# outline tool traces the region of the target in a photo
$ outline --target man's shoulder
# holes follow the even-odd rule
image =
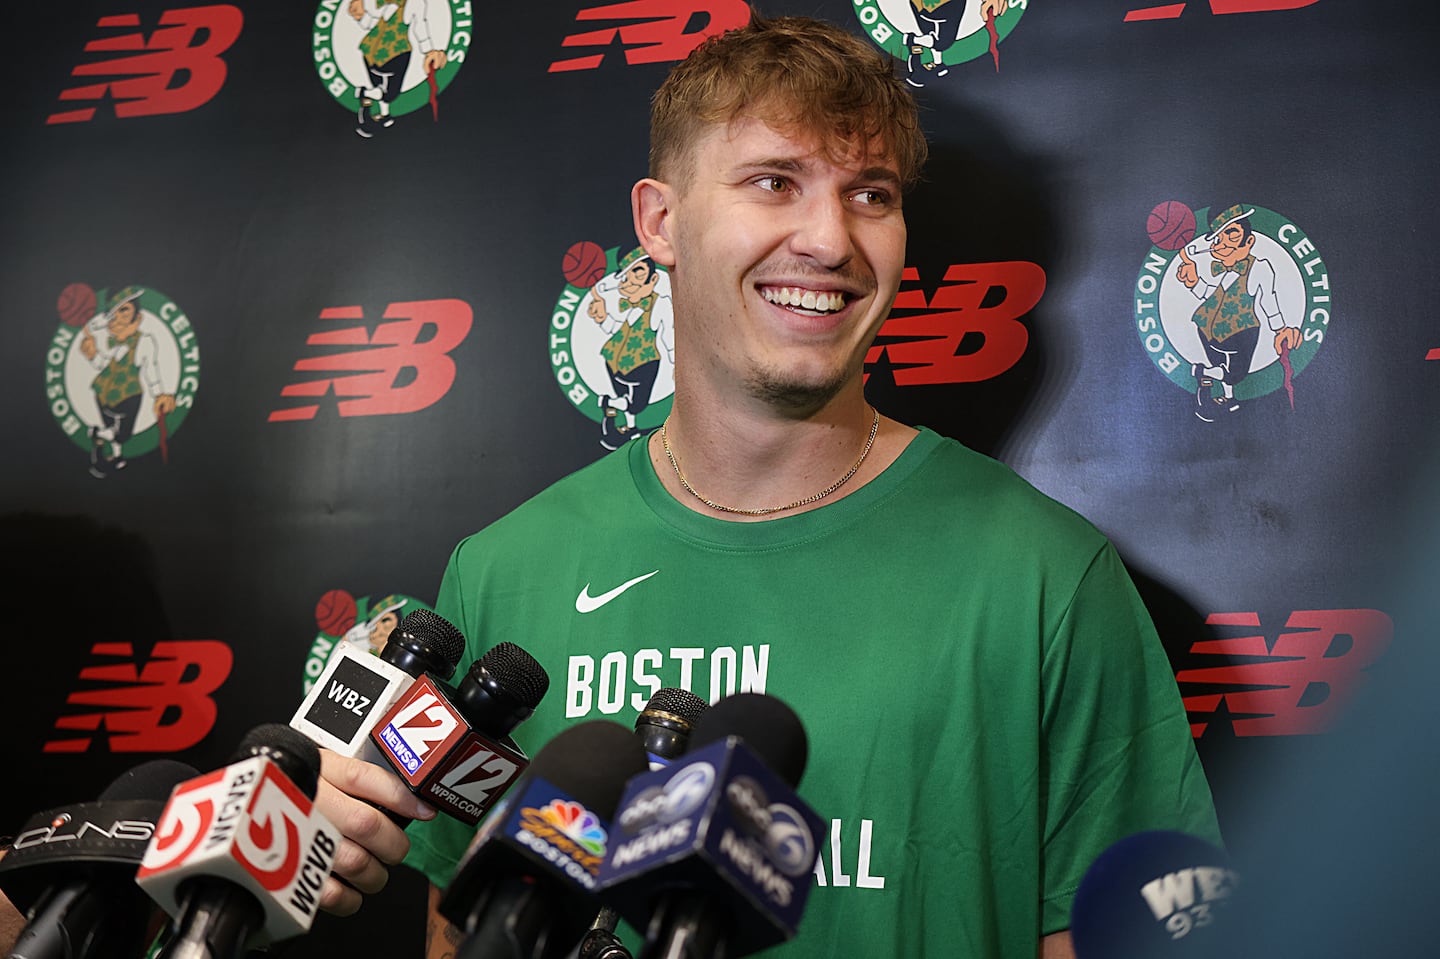
[[[543,543],[545,537],[568,534],[613,514],[618,504],[628,497],[634,497],[634,482],[630,474],[628,448],[622,448],[554,482],[503,516],[462,540],[457,550],[458,554],[491,549],[497,544],[515,541],[523,546]]]
[[[1038,488],[1006,464],[945,437],[934,437],[923,462],[912,479],[920,499],[940,518],[947,518],[954,528],[968,536],[980,535],[1043,547],[1053,547],[1063,542],[1090,553],[1104,545],[1105,537],[1086,517]]]

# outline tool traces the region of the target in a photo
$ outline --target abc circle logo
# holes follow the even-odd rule
[[[767,852],[775,864],[786,876],[798,877],[812,870],[816,852],[814,839],[808,826],[797,810],[788,805],[777,803],[769,806],[770,823],[765,835],[764,841]]]

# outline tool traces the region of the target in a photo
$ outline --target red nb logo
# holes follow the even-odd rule
[[[74,736],[74,731],[96,732],[103,727],[108,733],[111,752],[171,752],[184,750],[196,744],[213,729],[218,710],[211,696],[230,675],[234,655],[226,644],[212,640],[157,642],[142,670],[135,662],[98,665],[81,669],[80,680],[116,685],[73,692],[65,700],[71,705],[101,707],[105,710],[59,717],[54,725],[61,736],[43,744],[44,752],[82,752],[89,748],[93,735]],[[134,659],[134,648],[128,643],[96,643],[91,649],[92,656]]]
[[[1318,0],[1210,0],[1210,8],[1213,15],[1294,10],[1313,5]],[[1126,22],[1146,20],[1171,19],[1179,17],[1188,4],[1181,2],[1135,9],[1128,11],[1125,17]]]
[[[471,307],[458,299],[393,303],[384,311],[385,320],[371,334],[361,325],[312,334],[306,341],[308,346],[370,348],[333,352],[295,362],[295,372],[344,372],[350,375],[305,380],[285,386],[280,392],[283,397],[319,398],[332,392],[339,398],[338,409],[341,417],[412,413],[433,405],[449,391],[456,377],[456,365],[448,353],[463,341],[474,321]],[[270,422],[313,419],[321,407],[316,402],[273,410],[268,417]],[[364,319],[360,306],[323,309],[321,320]]]
[[[598,52],[551,62],[549,73],[594,69],[599,66],[617,39],[624,45],[625,62],[629,65],[680,61],[707,37],[743,26],[749,21],[750,11],[746,0],[628,0],[623,2],[579,10],[576,15],[576,21],[615,20],[636,20],[644,22],[608,27],[572,34],[563,40],[564,47],[602,47]]]
[[[166,10],[159,19],[160,26],[147,39],[142,32],[115,33],[89,42],[84,48],[87,53],[124,54],[76,66],[72,72],[74,78],[116,77],[102,82],[89,82],[61,91],[61,101],[93,101],[111,97],[115,116],[122,118],[188,112],[208,102],[218,93],[226,80],[227,66],[220,56],[238,39],[244,19],[240,10],[231,5]],[[95,117],[96,106],[51,113],[46,124],[85,122]],[[123,14],[99,18],[97,27],[107,30],[141,27],[139,14]]]
[[[944,283],[927,302],[922,289],[902,289],[895,298],[890,318],[883,325],[865,363],[876,364],[884,354],[892,365],[895,383],[900,386],[974,382],[991,379],[1011,368],[1025,354],[1030,332],[1019,320],[1037,305],[1045,289],[1046,275],[1037,264],[1021,261],[952,265],[944,275]],[[902,276],[902,284],[919,282],[918,270],[907,267]]]
[[[1377,661],[1389,646],[1393,633],[1393,622],[1384,612],[1368,609],[1294,611],[1286,621],[1285,629],[1271,646],[1262,634],[1195,642],[1190,653],[1225,656],[1227,664],[1178,671],[1187,710],[1192,714],[1192,733],[1198,738],[1211,723],[1193,720],[1195,714],[1216,714],[1224,703],[1236,737],[1312,734],[1323,731],[1340,712],[1364,679],[1363,671]],[[1261,622],[1256,612],[1209,615],[1207,625],[1259,628]],[[1186,684],[1204,684],[1209,690],[1185,689]]]

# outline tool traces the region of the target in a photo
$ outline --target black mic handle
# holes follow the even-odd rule
[[[728,959],[728,941],[723,931],[724,923],[713,907],[710,897],[698,891],[689,891],[665,897],[652,915],[640,959]]]
[[[249,891],[224,881],[196,878],[194,886],[182,897],[183,906],[179,926],[174,935],[158,954],[156,959],[241,959],[245,954],[245,943],[251,934],[264,923],[263,907]]]
[[[535,883],[525,881],[520,877],[504,877],[488,890],[471,914],[472,920],[465,931],[465,937],[456,953],[456,959],[535,959],[543,953],[547,911],[540,899],[543,894]],[[472,921],[475,916],[481,917],[478,922]]]
[[[27,923],[7,959],[75,959],[96,955],[99,948],[113,948],[123,940],[102,934],[101,928],[106,919],[106,899],[80,882],[48,891],[32,910],[33,919]],[[143,924],[143,916],[136,915],[128,921]],[[142,929],[137,929],[131,938],[138,940]]]
[[[607,907],[601,911],[600,917],[581,942],[577,952],[577,959],[633,959],[630,952],[613,932],[618,917]]]

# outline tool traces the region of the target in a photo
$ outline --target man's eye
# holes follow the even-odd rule
[[[853,196],[857,201],[863,205],[872,206],[881,206],[890,203],[890,194],[886,191],[878,189],[864,189],[856,192]]]
[[[764,191],[779,193],[787,190],[790,186],[784,177],[773,175],[769,175],[758,178],[754,183]]]

